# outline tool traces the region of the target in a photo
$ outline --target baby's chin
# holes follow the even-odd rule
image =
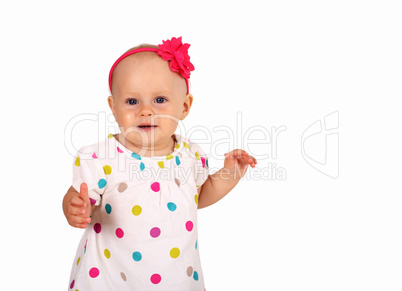
[[[168,130],[163,130],[158,126],[150,128],[146,128],[130,132],[118,141],[130,150],[139,154],[140,155],[145,155],[149,150],[154,151],[163,150],[162,147],[165,146],[170,147],[175,145],[172,138],[174,132],[170,134]],[[168,150],[168,148],[165,149]]]

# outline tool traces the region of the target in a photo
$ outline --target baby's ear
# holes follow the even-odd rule
[[[115,108],[113,96],[109,96],[108,99],[108,103],[111,110],[114,116],[115,116]]]
[[[183,109],[182,114],[180,118],[180,120],[184,120],[187,116],[189,113],[190,109],[192,105],[193,100],[193,96],[191,94],[187,94],[185,97],[183,105]]]

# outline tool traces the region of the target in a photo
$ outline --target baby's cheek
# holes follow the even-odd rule
[[[120,127],[123,127],[127,132],[127,130],[135,128],[136,124],[135,123],[135,115],[132,113],[125,113],[123,114],[117,115],[117,119],[116,120]]]
[[[160,121],[166,126],[173,127],[177,127],[180,120],[180,118],[178,116],[167,113],[168,114],[164,114]]]

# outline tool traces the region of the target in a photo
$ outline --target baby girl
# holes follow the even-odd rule
[[[193,97],[189,92],[188,80],[193,67],[188,54],[189,44],[183,44],[180,37],[164,41],[159,46],[142,45],[129,50],[116,61],[110,70],[109,83],[111,94],[107,101],[122,133],[110,135],[101,142],[81,148],[74,159],[73,172],[73,184],[63,199],[63,211],[70,225],[81,228],[86,228],[74,259],[68,289],[84,291],[93,290],[204,290],[204,279],[201,267],[198,249],[197,209],[209,206],[221,199],[235,186],[244,175],[249,165],[254,168],[257,160],[242,150],[234,150],[225,154],[224,167],[210,176],[207,156],[198,145],[175,133],[179,121],[186,119],[192,105]]]

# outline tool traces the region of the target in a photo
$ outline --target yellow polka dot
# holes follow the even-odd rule
[[[80,261],[80,256],[77,260],[77,265],[78,265]]]
[[[112,138],[113,136],[114,135],[110,133],[108,136],[108,138]]]
[[[109,259],[111,255],[109,250],[107,249],[105,249],[104,252],[105,257]]]
[[[164,168],[164,162],[163,161],[159,161],[158,164],[160,168]]]
[[[168,160],[172,159],[173,157],[173,155],[167,155],[166,158]]]
[[[195,156],[199,161],[200,159],[198,152],[197,153],[196,151]]]
[[[80,166],[80,157],[78,156],[75,161],[75,165],[78,166]]]
[[[195,202],[198,206],[198,195],[197,193],[194,197]]]
[[[173,258],[177,258],[180,254],[180,250],[177,248],[172,248],[170,252],[170,256]]]
[[[188,143],[187,143],[183,141],[183,144],[185,148],[189,149],[189,147]]]
[[[102,168],[104,169],[104,172],[106,175],[110,175],[112,171],[112,168],[108,165],[106,165]]]
[[[141,214],[142,210],[142,209],[139,205],[135,205],[132,209],[132,211],[133,215],[137,216]]]
[[[176,144],[175,148],[178,149],[180,148],[180,145],[178,144]]]

